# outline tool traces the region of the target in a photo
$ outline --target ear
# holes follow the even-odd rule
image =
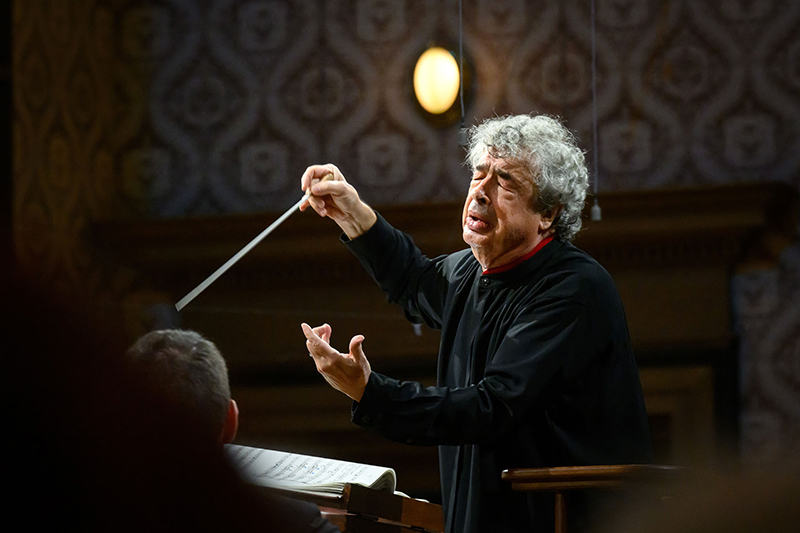
[[[549,209],[541,211],[539,214],[541,218],[539,224],[540,233],[544,233],[550,230],[555,220],[558,216],[562,208],[561,206],[555,206]]]
[[[232,442],[235,438],[238,427],[238,423],[239,411],[236,403],[233,399],[229,399],[228,409],[221,437],[222,444],[226,444]]]

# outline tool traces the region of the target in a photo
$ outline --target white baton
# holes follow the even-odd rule
[[[202,292],[218,278],[281,224],[311,196],[310,190],[294,205],[290,208],[260,234],[251,241],[219,268],[185,296],[175,304],[176,310],[180,312],[184,307]],[[324,180],[330,179],[334,176],[330,173],[321,179]]]

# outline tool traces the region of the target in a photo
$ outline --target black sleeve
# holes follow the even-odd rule
[[[355,423],[396,441],[422,445],[479,443],[501,438],[505,430],[517,419],[524,416],[531,406],[540,401],[551,386],[554,378],[568,365],[582,364],[575,359],[587,357],[591,351],[590,342],[591,336],[587,309],[583,304],[567,299],[550,299],[537,302],[519,315],[487,363],[483,379],[474,385],[462,388],[426,387],[414,382],[401,382],[373,372],[360,403],[354,403],[352,416]]]
[[[436,329],[441,329],[448,282],[446,256],[430,259],[423,255],[415,245],[411,237],[388,224],[377,212],[377,221],[370,230],[353,240],[343,239],[348,248],[360,261],[367,272],[371,275],[386,294],[389,301],[399,305],[403,308],[408,319],[415,323],[425,322],[429,326]]]

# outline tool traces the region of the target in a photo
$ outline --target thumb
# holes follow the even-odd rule
[[[355,335],[351,340],[349,346],[349,351],[355,361],[359,362],[366,359],[362,346],[363,342],[366,338],[362,335]]]

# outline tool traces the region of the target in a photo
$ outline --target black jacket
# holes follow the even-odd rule
[[[409,320],[442,330],[436,387],[397,381],[373,372],[360,403],[354,405],[353,422],[393,440],[418,445],[439,445],[443,506],[448,532],[551,530],[553,510],[547,498],[513,491],[499,476],[507,468],[652,462],[652,448],[638,373],[631,348],[622,304],[611,277],[596,261],[572,245],[554,239],[529,259],[508,271],[485,275],[469,249],[431,260],[423,256],[408,236],[394,229],[381,218],[368,232],[346,244],[393,302],[402,306]]]

